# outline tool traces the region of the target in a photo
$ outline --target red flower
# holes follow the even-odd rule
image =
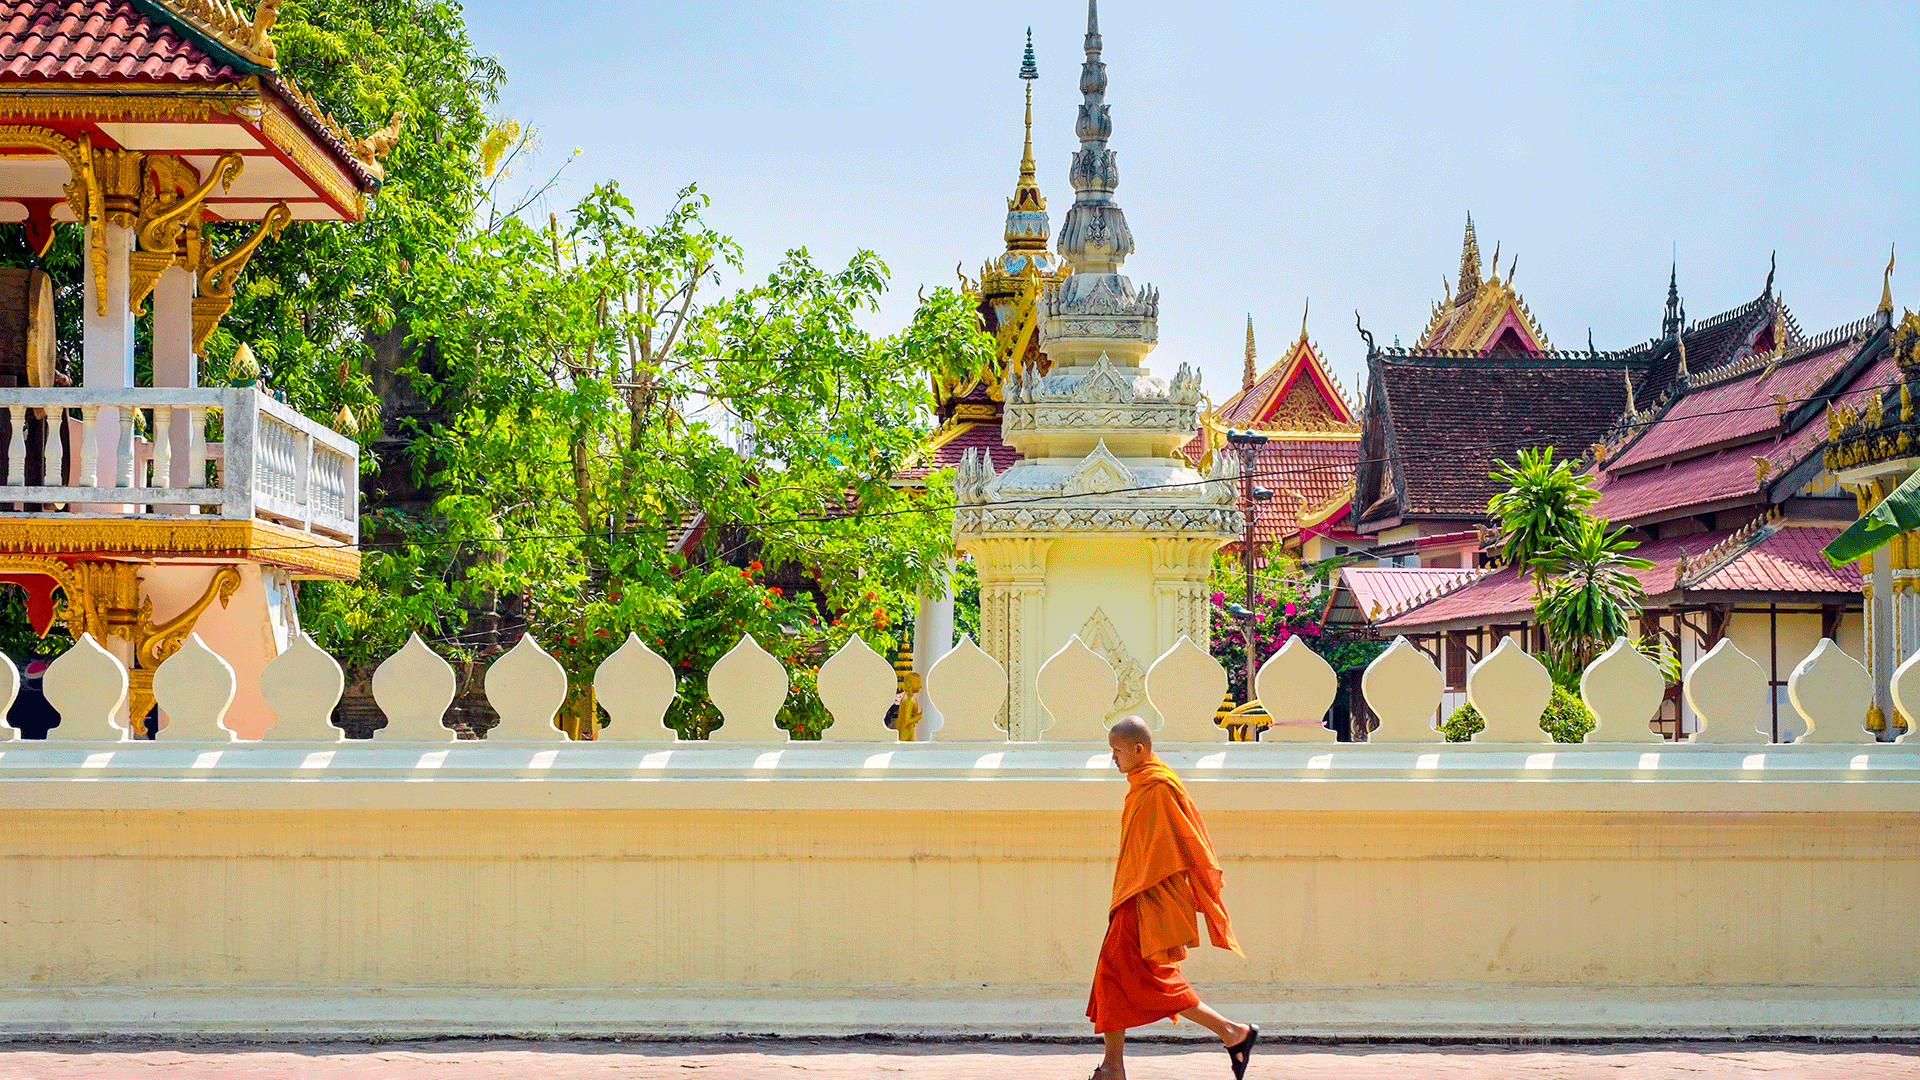
[[[775,601],[771,598],[763,599],[763,606],[770,608],[775,607]]]
[[[609,637],[609,631],[603,628],[595,630],[596,635],[600,637]]]
[[[869,591],[864,594],[866,600],[873,601],[877,599],[877,593]]]
[[[613,593],[608,595],[611,602],[617,603],[621,601],[621,593]]]
[[[752,577],[752,571],[744,568],[741,572],[741,577],[749,579]]]
[[[748,565],[748,569],[754,571],[759,571],[764,568],[762,562],[755,560],[757,561],[751,561]]]
[[[570,645],[578,645],[578,640],[577,636],[569,636],[566,642]]]
[[[778,587],[769,587],[768,591],[776,596],[784,596],[784,590]]]

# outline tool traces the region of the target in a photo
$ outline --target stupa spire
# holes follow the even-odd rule
[[[1019,175],[1013,196],[1008,199],[1005,238],[1008,252],[1045,250],[1050,236],[1050,228],[1045,213],[1046,201],[1040,190],[1037,179],[1037,168],[1032,149],[1032,83],[1039,78],[1032,41],[1032,31],[1029,27],[1023,60],[1018,77],[1025,82],[1025,131]]]
[[[1469,212],[1466,221],[1458,283],[1454,298],[1455,305],[1467,303],[1476,294],[1481,283],[1481,258],[1474,225]]]
[[[1080,81],[1083,101],[1079,108],[1075,129],[1082,146],[1072,159],[1069,178],[1077,196],[1061,232],[1060,253],[1069,261],[1075,273],[1115,273],[1135,247],[1122,210],[1111,200],[1119,181],[1116,153],[1106,145],[1112,131],[1110,108],[1103,98],[1108,84],[1097,18],[1097,0],[1089,0],[1087,30],[1084,43],[1085,58]]]
[[[1247,317],[1245,349],[1245,364],[1243,376],[1243,391],[1251,388],[1256,378],[1256,353],[1253,323],[1249,312]]]

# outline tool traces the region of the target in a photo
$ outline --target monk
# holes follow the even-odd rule
[[[1097,963],[1087,1014],[1106,1041],[1104,1057],[1091,1080],[1124,1080],[1125,1030],[1180,1016],[1209,1029],[1223,1041],[1236,1080],[1243,1077],[1259,1033],[1256,1025],[1234,1023],[1203,1003],[1177,967],[1189,948],[1199,946],[1195,915],[1204,915],[1212,944],[1240,955],[1221,896],[1223,876],[1204,823],[1176,774],[1153,755],[1151,730],[1139,716],[1125,716],[1111,725],[1109,741],[1113,761],[1131,784],[1123,809],[1121,845],[1109,910],[1109,926]]]

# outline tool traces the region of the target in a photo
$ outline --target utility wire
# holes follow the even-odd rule
[[[942,514],[970,506],[1005,507],[1040,504],[1084,498],[1079,495],[1049,494],[974,504],[915,505],[891,510],[722,522],[722,527],[762,530],[813,524],[826,525],[911,515]],[[580,532],[530,533],[492,538],[479,537],[374,543],[324,542],[252,547],[252,551],[343,550],[375,551],[462,545],[497,545],[553,540],[586,539],[610,536],[606,531]],[[1789,411],[1810,402],[1821,401],[1832,404],[1848,392],[1837,392],[1793,400],[1659,417],[1635,424],[1644,429],[1640,435],[1660,424],[1741,414],[1765,409]],[[1271,479],[1349,469],[1394,460],[1385,457],[1356,459],[1352,464],[1334,463],[1244,472],[1234,479]],[[1114,494],[1181,489],[1228,481],[1208,479],[1165,485],[1142,485],[1106,493]],[[684,522],[667,525],[634,527],[615,534],[619,536],[666,535],[686,529]],[[1452,453],[1432,452],[1418,455],[1399,455],[1402,462],[1458,457]],[[1498,454],[1533,448],[1542,444],[1528,439],[1494,451]]]

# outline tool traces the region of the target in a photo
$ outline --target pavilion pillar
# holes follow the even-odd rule
[[[134,385],[135,318],[130,305],[130,258],[134,236],[131,224],[121,224],[111,216],[101,225],[106,251],[103,297],[95,274],[83,271],[82,385],[88,390],[129,388]],[[121,424],[120,409],[109,406],[99,409],[95,439],[98,467],[96,478],[80,477],[81,485],[115,486],[122,470]],[[125,513],[125,506],[93,506],[95,512]],[[84,239],[91,248],[91,224]]]
[[[184,265],[175,262],[160,274],[152,296],[153,324],[153,386],[158,387],[193,387],[197,385],[198,364],[193,347],[193,304],[196,291],[196,275]],[[154,477],[158,486],[189,487],[190,435],[183,411],[175,416],[168,429],[170,448],[171,475]],[[169,506],[164,508],[167,512],[184,513],[187,507]]]

